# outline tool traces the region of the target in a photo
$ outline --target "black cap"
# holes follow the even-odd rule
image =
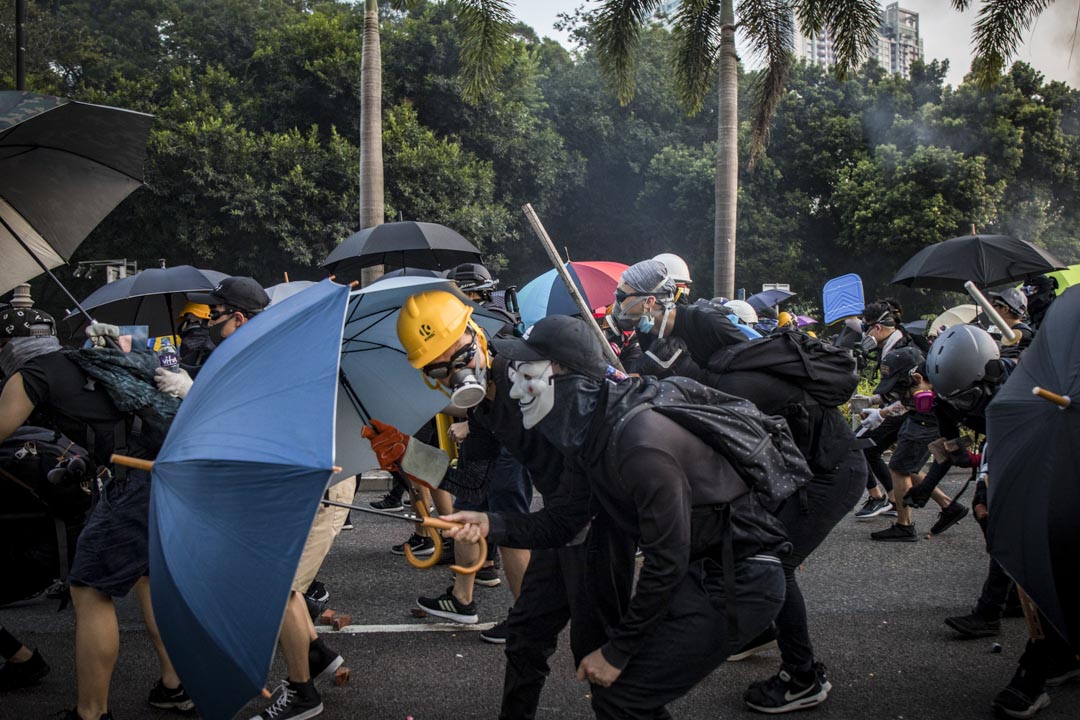
[[[34,308],[17,308],[8,306],[0,314],[0,338],[47,336],[54,336],[56,324],[54,318],[49,314]]]
[[[875,394],[884,396],[894,391],[898,384],[910,377],[911,371],[916,370],[925,376],[925,368],[922,367],[925,361],[921,352],[915,347],[909,346],[890,351],[882,360],[881,365],[882,376],[881,380],[875,390]]]
[[[188,293],[187,297],[190,302],[205,304],[211,306],[221,305],[254,314],[263,311],[270,302],[269,297],[261,286],[252,278],[244,277],[229,277],[221,281],[216,288],[208,293]]]
[[[609,365],[599,339],[582,319],[564,315],[552,315],[542,319],[528,329],[522,338],[494,338],[492,342],[498,355],[513,361],[530,362],[547,360],[556,362],[573,371],[598,379],[604,378]]]

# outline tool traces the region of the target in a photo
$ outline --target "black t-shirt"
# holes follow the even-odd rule
[[[675,321],[670,333],[672,337],[682,338],[695,362],[701,366],[705,366],[713,355],[722,348],[746,342],[747,338],[727,317],[722,310],[714,306],[696,304],[678,308]]]
[[[20,370],[25,391],[36,410],[48,417],[52,427],[91,451],[98,464],[109,464],[111,455],[114,451],[114,431],[118,423],[127,420],[127,416],[117,409],[100,382],[92,381],[79,366],[70,360],[61,352],[54,352],[31,359]],[[126,453],[135,457],[151,459],[153,454],[145,451],[134,442],[127,445]],[[90,443],[88,427],[93,430],[93,448]]]

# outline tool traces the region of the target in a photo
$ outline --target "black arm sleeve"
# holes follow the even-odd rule
[[[581,470],[566,467],[563,471],[558,489],[549,496],[545,496],[545,507],[536,513],[489,513],[489,540],[508,547],[528,549],[560,548],[583,536],[593,512],[590,506],[591,494],[587,476]]]
[[[619,624],[610,630],[608,643],[601,648],[605,659],[617,668],[623,668],[640,649],[648,632],[664,615],[689,565],[691,529],[690,516],[691,492],[688,478],[677,460],[666,452],[654,447],[634,448],[624,454],[620,469],[619,489],[632,498],[637,514],[640,533],[639,546],[645,558],[634,594]]]

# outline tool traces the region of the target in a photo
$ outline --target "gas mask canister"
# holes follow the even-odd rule
[[[479,360],[477,356],[481,351],[480,343],[474,330],[472,343],[455,351],[449,361],[436,363],[426,366],[422,372],[429,387],[438,389],[448,396],[452,405],[457,408],[464,410],[477,406],[485,399],[487,391],[487,367],[477,367]],[[445,389],[439,381],[448,378],[449,390]]]

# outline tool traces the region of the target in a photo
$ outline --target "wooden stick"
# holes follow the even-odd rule
[[[1017,340],[1017,334],[1007,325],[993,306],[975,285],[971,280],[964,283],[964,287],[969,294],[988,316],[992,323],[998,327],[1001,332],[1003,337],[1007,342],[1012,343]]]
[[[290,282],[288,273],[286,270],[283,274],[285,283],[286,283]]]
[[[1063,410],[1071,406],[1071,398],[1068,396],[1063,396],[1052,392],[1038,386],[1032,388],[1032,394],[1049,401],[1057,405]]]
[[[600,342],[608,362],[619,370],[624,371],[622,364],[604,335],[586,302],[582,297],[540,220],[530,204],[525,204],[522,209],[534,231],[537,235],[557,272],[562,279],[568,292],[579,309],[581,316],[593,330]]]
[[[113,454],[110,459],[112,463],[132,468],[151,472],[153,468],[153,461],[131,457],[125,455]]]

